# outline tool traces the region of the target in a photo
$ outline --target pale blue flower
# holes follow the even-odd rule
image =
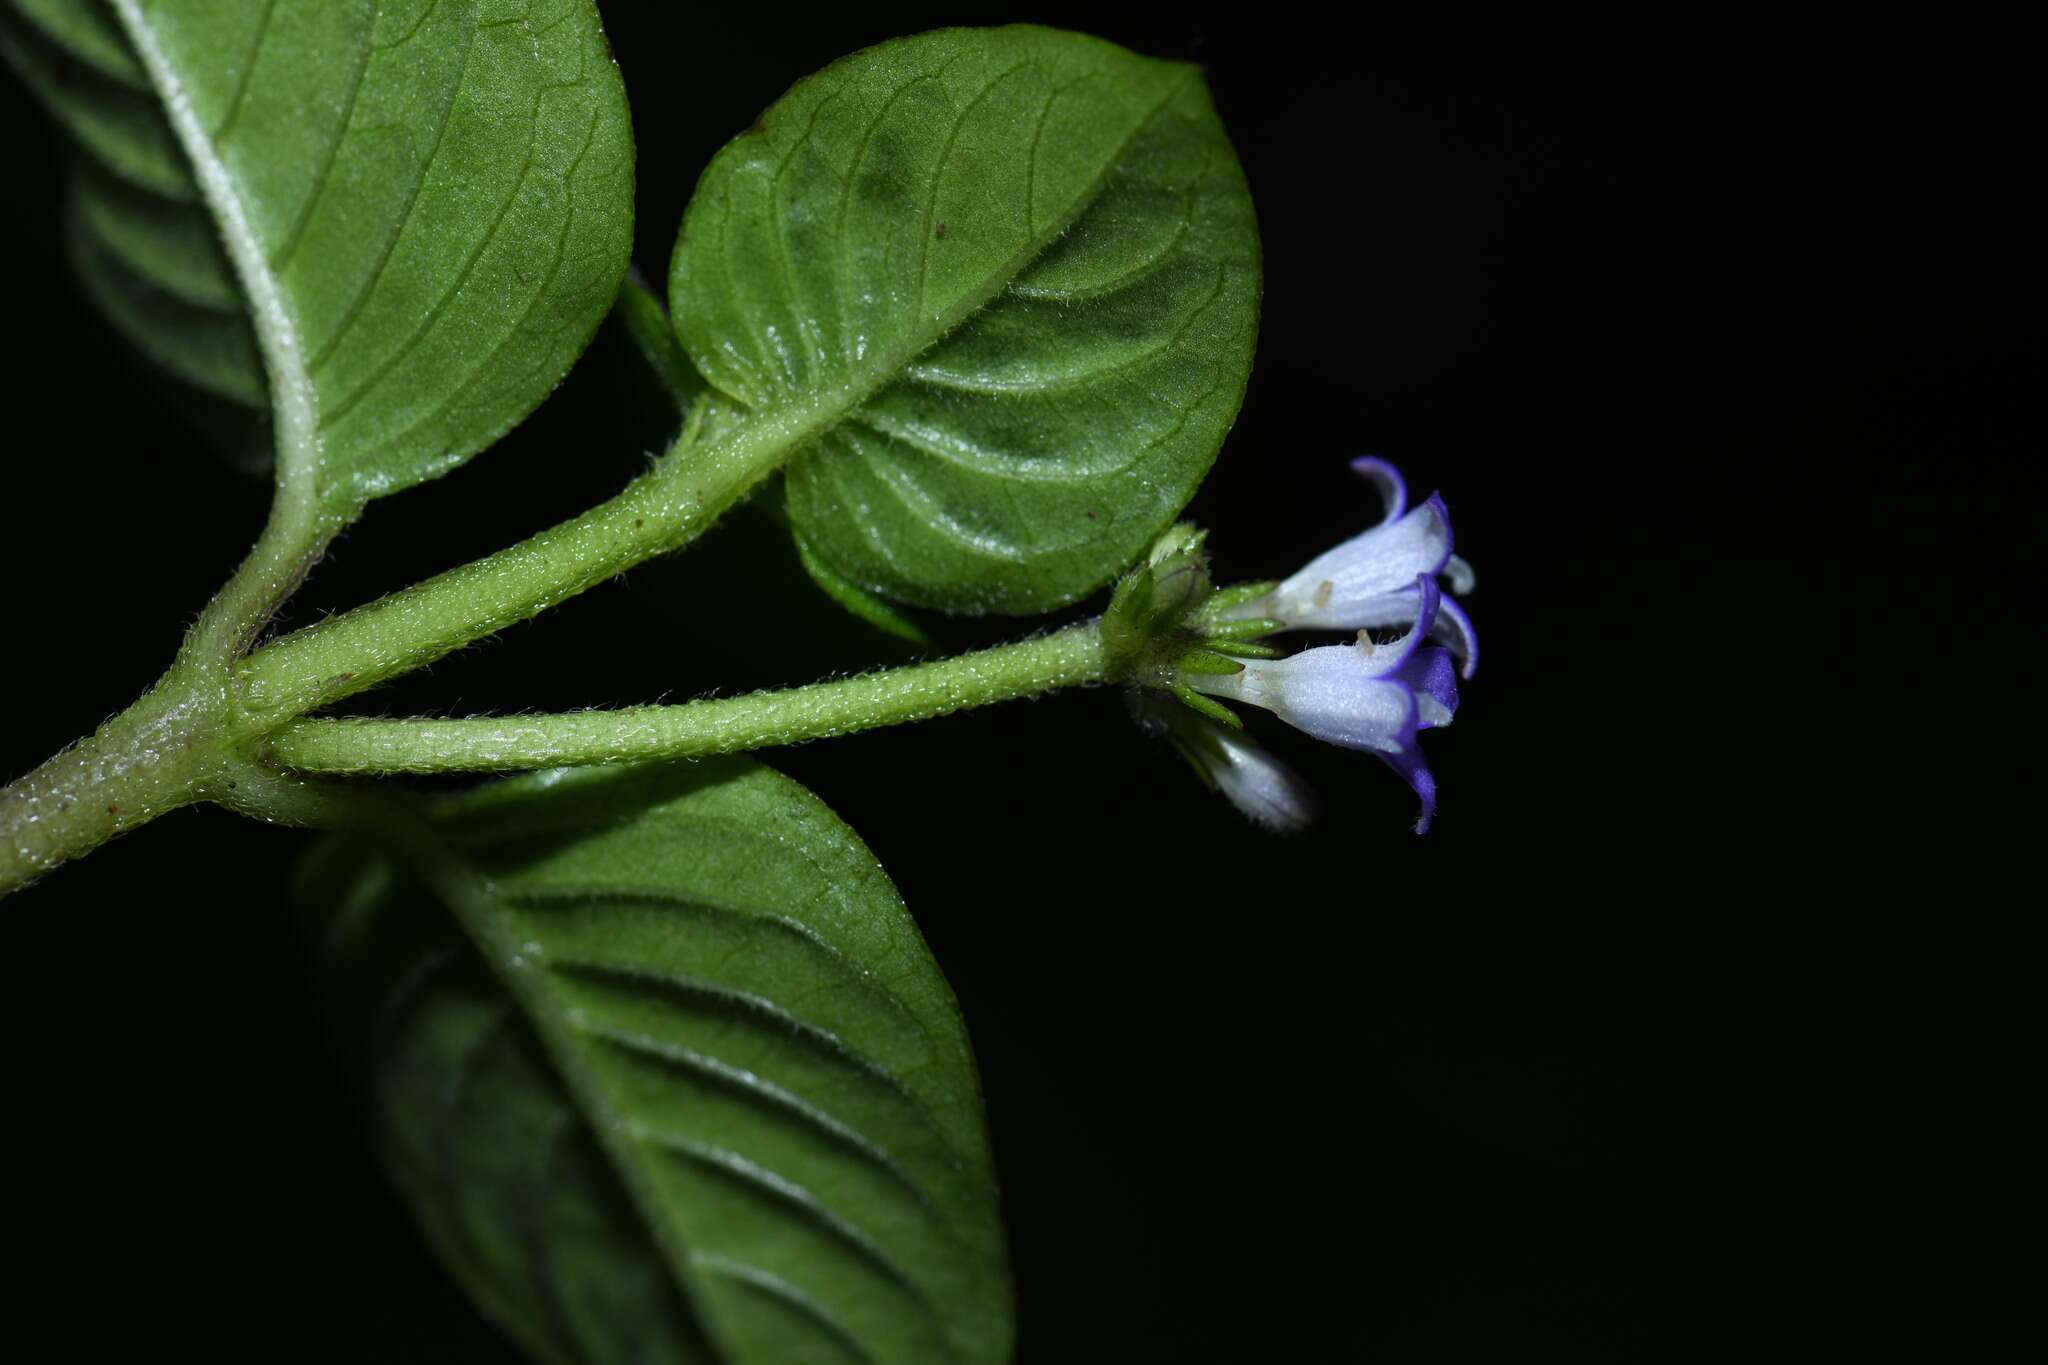
[[[1316,557],[1266,595],[1231,609],[1227,617],[1279,619],[1283,629],[1353,630],[1410,625],[1424,615],[1418,580],[1444,576],[1453,592],[1470,592],[1475,578],[1469,565],[1452,553],[1453,541],[1448,514],[1441,497],[1434,493],[1421,505],[1408,510],[1406,483],[1391,463],[1372,457],[1354,459],[1351,467],[1380,490],[1384,510],[1380,523]],[[1433,637],[1448,646],[1462,665],[1463,676],[1470,679],[1478,661],[1478,643],[1471,622],[1455,599],[1442,597],[1427,627]]]
[[[1376,754],[1402,774],[1423,802],[1417,833],[1427,830],[1436,805],[1435,782],[1423,760],[1418,739],[1419,732],[1449,724],[1458,705],[1457,672],[1450,649],[1420,644],[1435,625],[1443,599],[1430,570],[1416,575],[1402,596],[1384,591],[1362,602],[1400,598],[1411,627],[1399,640],[1376,645],[1362,627],[1355,642],[1311,648],[1274,660],[1245,660],[1237,673],[1186,674],[1187,684],[1204,693],[1265,708],[1296,728],[1327,742]]]

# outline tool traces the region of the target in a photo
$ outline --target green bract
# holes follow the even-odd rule
[[[687,211],[671,270],[671,310],[698,370],[750,418],[812,433],[788,467],[788,509],[809,550],[848,580],[909,602],[959,611],[1031,611],[1067,603],[1103,585],[1177,514],[1209,467],[1237,411],[1251,363],[1260,278],[1254,216],[1241,172],[1195,67],[1146,59],[1082,35],[1022,27],[939,32],[872,47],[801,82],[711,163]]]
[[[889,881],[856,836],[801,786],[743,759],[680,768],[545,774],[495,785],[455,803],[436,828],[448,848],[405,871],[351,839],[324,843],[307,863],[308,925],[344,1039],[360,1049],[382,1157],[422,1227],[486,1312],[543,1359],[558,1361],[697,1361],[696,1339],[708,1334],[726,1361],[773,1365],[796,1361],[998,1362],[1012,1336],[1005,1262],[973,1063],[953,998]]]

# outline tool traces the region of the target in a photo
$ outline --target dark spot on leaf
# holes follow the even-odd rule
[[[119,809],[118,803],[111,802],[107,805],[106,809],[109,814],[117,814]]]
[[[943,239],[946,234],[946,225],[943,221],[936,224],[935,234],[936,238]]]
[[[634,523],[636,529],[642,528],[644,525],[644,517],[636,517]]]

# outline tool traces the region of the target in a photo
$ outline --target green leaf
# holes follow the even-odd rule
[[[150,92],[149,77],[131,53],[117,23],[101,0],[12,0],[15,10],[44,37],[94,73],[140,92]]]
[[[1073,601],[1105,583],[1173,519],[1206,472],[1235,416],[1251,364],[1260,277],[1254,216],[1242,174],[1195,67],[1141,58],[1100,40],[1035,27],[943,31],[869,48],[801,82],[710,163],[688,208],[670,272],[671,311],[686,349],[712,386],[756,419],[821,433],[788,466],[788,510],[811,551],[849,582],[912,603],[959,611],[1036,611]]]
[[[615,314],[651,372],[674,405],[679,417],[687,417],[707,385],[678,343],[664,304],[650,291],[636,270],[631,270],[615,304]],[[921,647],[933,647],[936,641],[915,621],[881,597],[848,580],[817,557],[790,527],[780,494],[779,479],[772,488],[765,488],[748,504],[768,512],[783,535],[788,537],[807,576],[827,597],[860,620],[896,638]]]
[[[679,417],[686,415],[706,385],[677,341],[664,304],[648,287],[637,268],[628,273],[615,304],[615,312],[632,343],[675,406]]]
[[[200,195],[180,148],[147,81],[110,75],[86,55],[96,43],[78,38],[79,33],[97,34],[97,43],[124,42],[100,0],[81,0],[66,20],[52,20],[58,6],[48,1],[7,0],[13,9],[0,9],[0,48],[12,68],[66,128],[80,149],[121,179],[174,203],[197,204]],[[16,13],[37,21],[29,24]]]
[[[8,56],[98,169],[78,179],[73,228],[89,292],[144,350],[210,391],[245,400],[259,381],[275,413],[280,479],[297,480],[339,512],[446,472],[496,440],[551,391],[601,323],[624,270],[630,243],[632,143],[624,93],[591,0],[323,0],[322,4],[242,0],[7,0],[14,16],[3,31]],[[262,371],[229,361],[219,337],[220,286],[229,281],[251,320]]]
[[[454,801],[437,827],[443,851],[412,854],[407,870],[353,838],[324,841],[303,869],[309,928],[340,1034],[362,1061],[381,1156],[427,1238],[486,1313],[536,1356],[547,1361],[905,1362],[1001,1362],[1012,1333],[1003,1246],[973,1064],[954,1000],[893,888],[859,839],[801,786],[744,759],[676,767],[551,773],[497,784]]]
[[[851,614],[889,635],[921,648],[935,648],[937,643],[922,625],[878,595],[847,579],[813,551],[801,533],[791,529],[792,540],[803,568],[820,590]]]
[[[246,408],[261,412],[268,402],[259,344],[231,278],[227,276],[205,220],[127,186],[97,170],[85,168],[74,178],[66,237],[74,272],[102,313],[144,355],[185,382]]]

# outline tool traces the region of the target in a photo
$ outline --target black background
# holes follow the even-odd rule
[[[1794,31],[1779,21],[1326,26],[1255,8],[1227,20],[870,7],[828,18],[613,2],[604,7],[636,111],[640,266],[659,280],[686,196],[706,158],[798,76],[859,45],[941,23],[1035,17],[1204,64],[1258,200],[1268,268],[1258,368],[1239,425],[1195,504],[1225,579],[1279,574],[1361,526],[1371,510],[1345,459],[1379,452],[1449,501],[1486,655],[1454,728],[1430,738],[1443,810],[1418,841],[1409,793],[1375,762],[1265,730],[1327,797],[1326,826],[1304,842],[1260,838],[1132,729],[1113,693],[1085,692],[773,756],[860,830],[895,877],[960,995],[983,1067],[1021,1295],[1022,1361],[1642,1359],[1771,1338],[1781,1309],[1811,1309],[1822,1333],[1901,1322],[1934,1302],[1924,1280],[1893,1299],[1885,1278],[1951,1234],[1982,1154],[1964,1057],[2000,1027],[2002,927],[2028,904],[1993,878],[2031,688],[2024,609],[2040,603],[2037,304],[2023,189],[2040,174],[2014,35],[1950,20],[1919,30]],[[214,1359],[504,1360],[508,1354],[437,1274],[358,1146],[278,903],[299,838],[197,810],[170,817],[0,907],[11,1318],[98,1359],[198,1341]],[[134,697],[258,529],[265,492],[214,464],[66,282],[56,247],[61,148],[24,93],[7,84],[4,249],[16,351],[8,363],[0,768],[18,774]],[[390,713],[583,706],[783,683],[899,656],[831,615],[787,566],[756,564],[744,515],[714,539],[371,698]],[[630,354],[609,331],[556,397],[510,441],[452,477],[374,508],[314,576],[292,619],[346,606],[494,548],[606,496],[666,434]],[[948,645],[996,641],[1022,624],[950,622]]]

